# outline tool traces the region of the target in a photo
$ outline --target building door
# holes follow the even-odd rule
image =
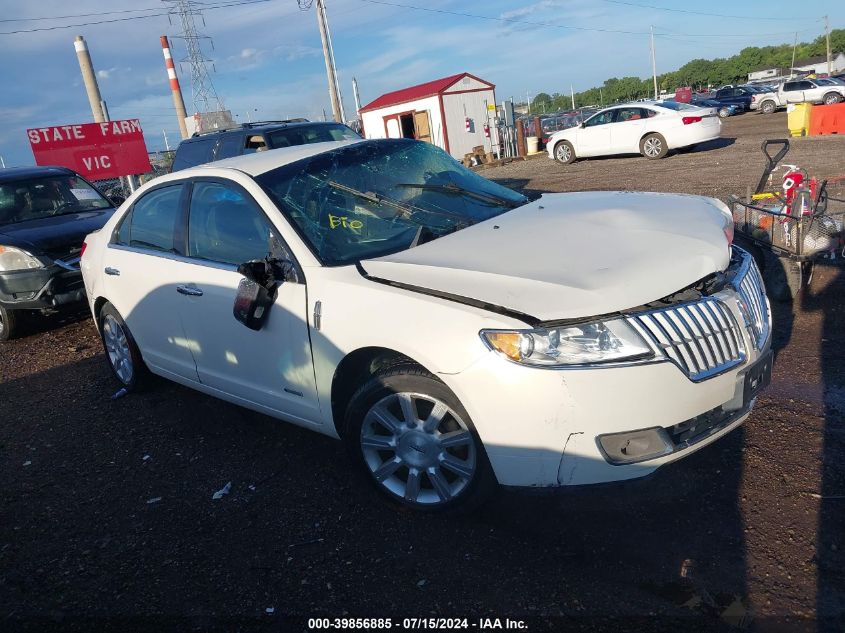
[[[416,139],[431,143],[432,141],[431,136],[429,115],[428,111],[414,112],[414,120],[416,135]]]

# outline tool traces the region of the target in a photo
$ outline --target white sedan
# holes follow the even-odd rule
[[[724,203],[698,196],[611,192],[548,194],[531,201],[464,168],[440,149],[424,142],[400,139],[312,144],[226,160],[160,177],[137,190],[102,229],[87,236],[81,264],[92,313],[115,378],[130,391],[150,372],[248,408],[344,440],[360,470],[390,499],[421,510],[443,509],[478,500],[496,486],[552,487],[639,478],[718,439],[742,423],[771,374],[769,307],[757,268],[749,255],[731,246],[733,221]]]
[[[579,158],[639,153],[649,159],[664,158],[670,150],[687,150],[700,143],[720,138],[721,122],[715,110],[672,101],[660,101],[629,104],[611,107],[597,113],[578,126],[557,132],[547,142],[549,157],[567,165]]]

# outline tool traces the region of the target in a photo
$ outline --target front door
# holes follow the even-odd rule
[[[612,153],[611,132],[612,123],[616,110],[606,110],[597,114],[585,121],[584,127],[577,132],[575,152],[577,156],[594,156]]]
[[[416,139],[427,142],[432,142],[431,137],[429,116],[428,111],[414,112],[414,121],[416,133]]]
[[[182,264],[178,276],[186,285],[182,310],[186,333],[198,343],[194,353],[200,382],[233,396],[271,409],[289,418],[314,423],[320,420],[308,326],[306,316],[307,298],[305,283],[285,282],[278,287],[278,295],[262,328],[257,331],[249,329],[233,316],[234,302],[242,276],[235,270],[239,264],[267,257],[272,240],[279,244],[277,233],[258,204],[243,189],[228,181],[201,180],[194,182],[188,220],[188,261]]]
[[[198,380],[192,352],[194,344],[185,333],[180,314],[181,295],[177,291],[177,283],[172,276],[174,254],[178,254],[180,240],[179,231],[185,187],[182,183],[151,189],[138,199],[123,219],[103,258],[105,295],[125,320],[143,355],[144,360],[152,369],[174,374],[190,380]]]

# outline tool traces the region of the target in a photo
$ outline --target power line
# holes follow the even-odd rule
[[[762,17],[758,15],[752,16],[744,16],[714,13],[704,12],[684,9],[680,9],[628,2],[623,0],[601,0],[613,4],[671,12],[704,16],[737,19],[745,19],[758,21],[762,20],[769,21],[784,21],[793,22],[797,20],[815,20],[815,18],[777,17]]]
[[[359,0],[366,3],[448,15],[501,22],[578,31],[639,35],[650,35],[650,32],[583,27],[545,22],[532,21],[476,14],[404,4],[382,0]],[[711,34],[679,33],[678,35],[697,37],[748,37],[748,33],[738,34]],[[756,35],[765,36],[792,35],[793,31],[774,33],[759,33]]]
[[[60,16],[49,16],[22,18],[10,18],[0,19],[0,23],[13,22],[29,22],[47,20],[51,20],[72,19],[84,17],[120,14],[141,12],[146,11],[159,11],[161,6],[154,7],[100,12],[79,14]]]
[[[28,29],[21,29],[5,32],[0,32],[0,35],[6,35],[44,31],[48,31],[71,28],[128,21],[139,19],[145,19],[169,15],[168,10],[163,12],[104,20],[46,27],[39,27]],[[209,10],[241,6],[268,2],[271,0],[241,0],[225,4],[207,5],[203,5],[203,9]]]

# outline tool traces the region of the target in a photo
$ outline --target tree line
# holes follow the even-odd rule
[[[681,86],[690,86],[697,90],[707,89],[707,87],[746,82],[749,73],[761,68],[789,68],[792,62],[793,44],[784,44],[776,46],[743,48],[739,53],[728,58],[704,59],[693,59],[677,70],[658,75],[658,86],[661,90],[672,91]],[[614,77],[604,81],[601,87],[595,87],[574,94],[576,106],[607,104],[654,96],[653,78],[626,77],[618,78]],[[531,112],[549,112],[568,110],[571,106],[571,96],[567,94],[541,92],[532,99]],[[795,61],[826,54],[825,36],[820,36],[811,42],[798,44],[795,50]],[[830,32],[831,48],[834,57],[839,50],[845,52],[845,29],[836,29]]]

